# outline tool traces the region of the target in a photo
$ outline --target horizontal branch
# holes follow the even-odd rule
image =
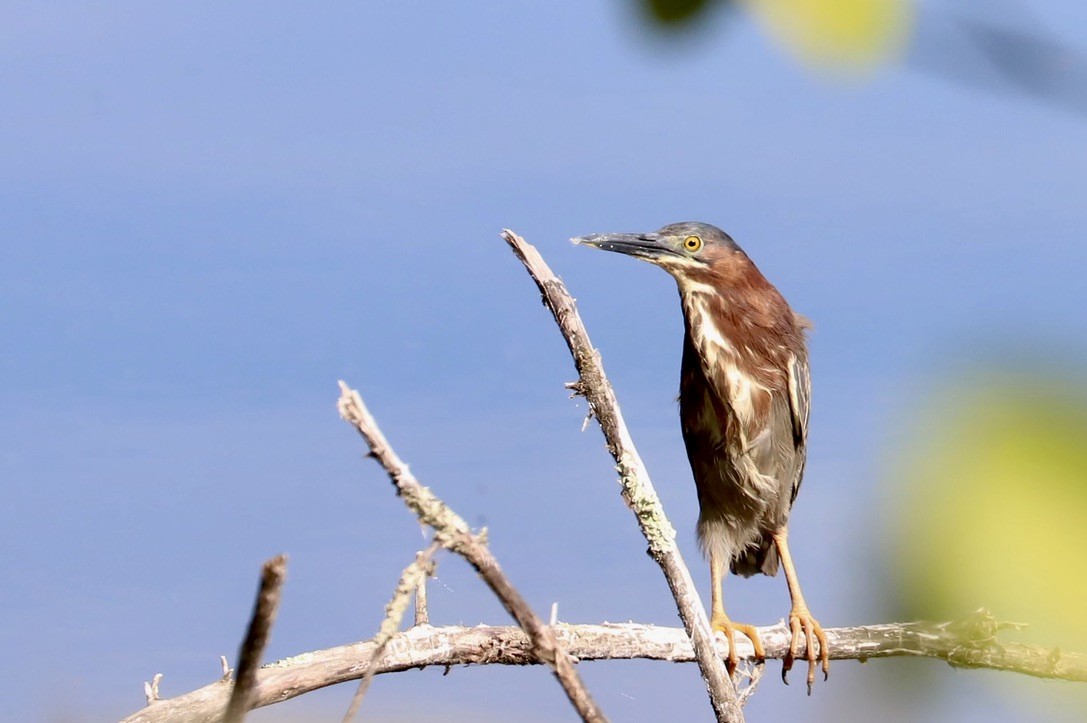
[[[825,629],[832,660],[864,660],[900,656],[939,658],[958,668],[983,668],[1015,672],[1035,677],[1087,682],[1087,655],[1027,644],[998,641],[997,632],[1019,626],[999,622],[982,609],[962,621],[945,623],[911,622]],[[431,666],[478,665],[527,665],[539,663],[529,639],[520,628],[510,626],[436,627],[425,625],[397,634],[388,641],[384,653],[374,660],[375,675]],[[570,625],[560,623],[552,628],[565,650],[577,660],[651,659],[678,663],[695,661],[691,641],[683,629],[637,624]],[[252,702],[255,707],[273,704],[326,686],[359,679],[369,671],[376,643],[369,641],[302,654],[260,668]],[[193,723],[219,721],[230,692],[230,681],[220,680],[196,691],[170,699],[158,700],[126,719],[125,723],[184,720]],[[783,623],[758,629],[768,659],[781,659],[787,653],[792,634]],[[737,656],[750,661],[755,653],[745,636],[737,636]],[[717,655],[727,656],[727,644],[722,636],[717,642]]]

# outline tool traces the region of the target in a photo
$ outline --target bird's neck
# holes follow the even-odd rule
[[[764,386],[776,386],[780,381],[777,369],[782,366],[782,358],[798,351],[794,347],[804,343],[791,311],[779,294],[746,294],[744,290],[701,283],[680,283],[680,294],[688,342],[698,353],[705,375],[710,376],[726,368],[736,367],[755,378]]]
[[[732,431],[740,436],[735,441],[741,448],[746,447],[746,429],[758,420],[764,419],[769,409],[769,397],[767,393],[774,385],[776,380],[767,378],[765,371],[759,369],[758,356],[749,345],[744,342],[741,330],[734,322],[734,317],[721,307],[721,296],[691,291],[681,294],[686,329],[681,378],[681,398],[690,397],[694,390],[711,388],[741,424]],[[726,414],[723,407],[713,413]]]

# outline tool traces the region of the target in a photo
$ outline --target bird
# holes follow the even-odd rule
[[[807,332],[811,322],[796,312],[729,235],[713,225],[697,222],[672,223],[652,233],[605,233],[574,237],[572,242],[634,257],[665,269],[677,282],[685,326],[681,364],[679,403],[681,429],[698,496],[697,538],[711,569],[711,627],[727,636],[729,647],[727,665],[730,672],[736,671],[735,634],[739,632],[751,639],[759,663],[766,658],[756,626],[732,622],[725,611],[722,589],[726,569],[745,578],[758,573],[773,576],[783,567],[792,605],[789,615],[790,647],[783,660],[782,677],[785,682],[803,641],[806,645],[808,695],[814,682],[817,658],[826,680],[830,669],[826,635],[806,604],[788,546],[788,519],[805,469],[811,393]]]

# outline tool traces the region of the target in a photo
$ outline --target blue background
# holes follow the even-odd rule
[[[566,350],[533,285],[497,233],[509,226],[537,245],[577,298],[704,596],[709,579],[694,542],[695,501],[676,418],[681,318],[672,280],[651,266],[569,245],[572,234],[653,229],[671,221],[700,219],[726,228],[798,310],[811,317],[815,398],[807,478],[792,519],[793,550],[812,610],[825,626],[885,621],[895,614],[883,534],[894,511],[883,479],[912,412],[943,376],[1020,358],[1084,367],[1087,137],[1083,116],[1008,89],[957,86],[906,61],[846,79],[804,69],[741,13],[709,13],[696,31],[663,38],[623,3],[510,5],[117,3],[9,3],[0,9],[0,480],[0,675],[6,682],[0,718],[76,722],[120,717],[143,706],[142,682],[161,670],[165,697],[212,682],[222,653],[234,660],[263,559],[289,552],[289,582],[268,659],[371,637],[399,573],[426,539],[335,409],[337,378],[359,388],[393,444],[417,474],[474,525],[487,525],[498,560],[543,615],[556,600],[562,621],[676,623],[671,597],[622,501],[598,430],[579,431],[585,408],[562,388],[575,375]],[[780,686],[775,663],[748,710],[752,720],[1020,720],[1029,715],[1072,720],[1087,701],[1077,687],[988,672],[955,672],[935,661],[838,662],[810,699],[800,685]],[[376,720],[555,720],[573,715],[553,679],[538,668],[411,672],[377,679],[362,709]],[[695,667],[619,661],[581,666],[603,709],[616,720],[706,719],[710,714]],[[444,554],[430,596],[435,624],[506,623],[507,617],[462,561]],[[725,592],[733,618],[768,625],[789,611],[783,579],[728,580]],[[342,686],[252,714],[254,720],[329,719],[345,710],[354,686]],[[1064,1],[1047,5],[1040,19],[1066,43],[1087,44],[1087,9]]]

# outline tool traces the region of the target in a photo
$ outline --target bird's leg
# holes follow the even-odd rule
[[[755,625],[733,623],[724,611],[722,589],[725,563],[720,553],[711,550],[710,557],[711,581],[711,625],[714,630],[725,633],[729,644],[727,668],[730,675],[735,671],[738,663],[735,647],[734,634],[738,631],[747,636],[752,642],[757,662],[762,663],[765,659],[765,653]]]
[[[806,643],[806,658],[809,664],[807,679],[808,692],[810,696],[815,677],[816,659],[814,639],[818,639],[822,671],[826,680],[829,673],[829,650],[823,629],[811,614],[804,600],[796,573],[787,544],[787,528],[782,526],[773,536],[784,571],[792,603],[789,620],[792,636],[790,648],[783,661],[782,679],[787,683],[787,673],[791,668],[797,654],[802,633]]]

